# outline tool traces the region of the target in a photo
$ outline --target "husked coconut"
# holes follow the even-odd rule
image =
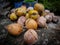
[[[49,14],[50,12],[50,10],[45,10],[46,14]]]
[[[45,18],[42,16],[37,19],[37,20],[39,27],[46,27],[46,18]]]
[[[54,18],[54,13],[49,13],[49,14],[45,16],[45,17],[47,21],[48,22],[52,22],[53,16]]]
[[[15,36],[20,35],[21,34],[23,30],[22,26],[17,23],[13,23],[9,25],[6,27],[6,28],[10,34],[14,35]]]
[[[52,22],[52,16],[50,15],[46,15],[45,17],[47,21],[48,22]]]
[[[24,35],[24,41],[29,45],[31,45],[37,42],[38,40],[38,36],[37,31],[36,33],[33,29],[29,29]]]
[[[28,7],[27,10],[27,12],[34,9],[33,7]]]
[[[40,15],[43,13],[44,9],[44,5],[39,3],[37,3],[34,5],[34,9],[38,11]]]
[[[22,25],[23,27],[26,20],[27,19],[23,16],[22,16],[20,17],[19,18],[17,22],[18,23]]]
[[[57,16],[53,16],[53,20],[51,20],[55,23],[57,23],[59,20]]]
[[[38,26],[36,21],[32,19],[27,19],[25,23],[26,28],[29,29],[37,29]]]

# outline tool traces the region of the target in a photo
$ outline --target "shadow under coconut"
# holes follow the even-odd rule
[[[48,25],[49,28],[48,29],[39,28],[38,30],[35,31],[38,33],[39,38],[38,41],[36,43],[32,45],[60,45],[59,37],[60,33],[58,33],[59,31],[56,32],[56,30],[52,28],[57,28],[57,26],[59,27],[58,25],[60,24],[59,22],[58,24],[53,24],[53,23],[50,23],[50,25]],[[3,43],[1,43],[1,45],[28,45],[24,42],[24,37],[23,38],[24,34],[28,30],[24,29],[24,31],[22,32],[22,34],[20,34],[19,36],[16,36],[16,37],[6,33],[7,35],[5,35],[6,38],[3,39],[2,37],[2,40],[4,40]],[[3,19],[1,20],[0,24],[3,25],[3,27],[2,26],[0,26],[1,28],[2,32],[4,28],[3,28],[5,26],[11,23],[10,23],[8,19]],[[4,33],[3,34],[1,33],[3,35]],[[8,20],[6,21],[6,20]],[[12,22],[11,22],[12,23]],[[53,24],[53,25],[52,24]],[[4,37],[4,36],[3,36]],[[2,41],[1,41],[2,42]]]
[[[5,26],[0,25],[0,45],[3,45],[6,38],[8,34],[7,30],[3,27]]]

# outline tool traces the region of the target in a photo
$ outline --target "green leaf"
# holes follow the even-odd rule
[[[34,2],[36,0],[24,0],[24,2]]]

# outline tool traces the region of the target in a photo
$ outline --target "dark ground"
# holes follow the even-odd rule
[[[38,33],[39,37],[38,43],[37,41],[36,44],[33,45],[60,45],[60,16],[58,16],[59,20],[59,22],[57,24],[53,23],[49,23],[48,26],[50,28],[46,29],[40,28],[36,31]],[[6,18],[2,17],[0,19],[0,45],[28,45],[24,43],[24,41],[23,36],[26,31],[26,29],[24,29],[23,33],[20,35],[16,37],[9,34],[5,28],[3,27],[5,26],[11,23],[12,23],[9,19],[5,17]]]

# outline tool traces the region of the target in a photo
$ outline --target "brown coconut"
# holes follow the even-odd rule
[[[39,3],[37,3],[34,5],[34,9],[38,11],[41,16],[44,10],[44,5]]]
[[[17,23],[13,23],[9,25],[6,27],[6,28],[10,34],[14,35],[15,36],[20,35],[21,34],[23,30],[22,26]]]
[[[27,19],[25,23],[26,28],[29,29],[37,29],[38,26],[36,21],[32,19]]]

